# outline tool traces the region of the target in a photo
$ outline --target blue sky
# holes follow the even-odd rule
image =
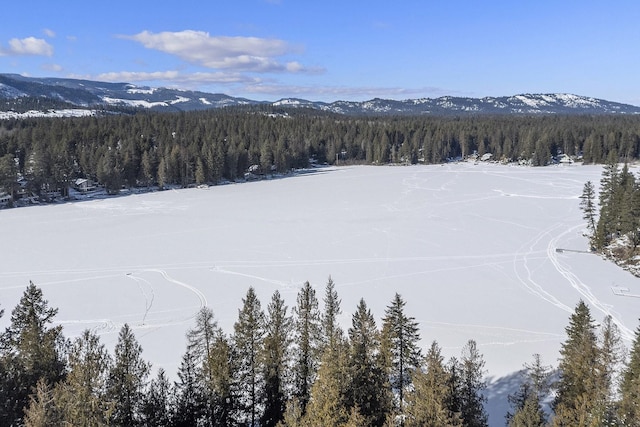
[[[449,95],[474,97],[511,95],[523,93],[572,93],[640,106],[640,3],[636,0],[607,2],[587,0],[489,1],[440,0],[355,1],[257,0],[182,1],[113,0],[106,2],[36,0],[28,2],[11,1],[3,4],[0,31],[0,72],[43,77],[68,77],[200,90],[264,100],[294,97],[325,101],[381,98],[402,99]]]

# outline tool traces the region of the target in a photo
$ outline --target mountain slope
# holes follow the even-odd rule
[[[286,98],[272,103],[203,92],[165,88],[142,87],[127,83],[113,83],[74,79],[24,77],[16,74],[0,74],[0,111],[48,110],[75,107],[97,109],[121,107],[150,109],[162,111],[189,111],[234,106],[263,105],[309,108],[341,114],[445,115],[484,114],[640,114],[640,107],[572,94],[522,94],[513,96],[476,98],[446,96],[433,99],[426,98],[397,101],[378,98],[363,102],[339,101],[330,103],[309,101],[304,99]]]

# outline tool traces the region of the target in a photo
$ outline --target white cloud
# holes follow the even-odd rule
[[[275,58],[297,51],[294,47],[283,40],[248,37],[212,36],[207,32],[188,30],[177,32],[168,32],[154,33],[147,31],[131,36],[120,36],[123,38],[137,41],[145,47],[174,55],[188,62],[215,69],[225,69],[254,72],[307,72],[306,68],[297,62],[285,63],[280,62]]]
[[[56,33],[53,30],[46,28],[42,30],[46,37],[52,38],[56,37]]]
[[[19,39],[15,38],[10,40],[8,49],[0,48],[0,55],[9,56],[15,55],[18,56],[25,56],[29,55],[38,56],[53,56],[53,47],[43,39],[39,39],[34,37],[26,37],[28,38]]]

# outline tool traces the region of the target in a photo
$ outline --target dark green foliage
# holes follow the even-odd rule
[[[405,302],[397,292],[392,302],[386,309],[382,329],[382,354],[385,359],[385,364],[389,374],[389,381],[393,392],[397,399],[397,411],[402,417],[404,406],[404,393],[411,384],[412,373],[419,367],[422,361],[422,356],[419,344],[420,339],[418,329],[418,324],[413,317],[408,317],[404,312]]]
[[[261,426],[274,427],[282,420],[286,409],[287,395],[286,391],[287,381],[287,368],[290,357],[289,352],[291,341],[292,320],[287,316],[287,308],[278,291],[275,291],[271,301],[267,308],[267,314],[265,326],[265,334],[263,352],[263,364],[265,385],[263,399],[265,403],[264,413],[261,418]]]
[[[556,386],[557,391],[553,406],[555,412],[554,425],[558,426],[579,425],[581,420],[590,420],[594,417],[595,406],[598,400],[598,368],[599,356],[594,321],[586,304],[581,299],[570,319],[569,325],[565,328],[567,337],[560,351],[561,356],[559,366],[560,378]]]
[[[414,319],[403,315],[404,302],[397,294],[385,313],[383,331],[379,331],[370,310],[362,299],[352,317],[347,342],[336,321],[341,305],[331,279],[325,293],[325,312],[320,316],[312,287],[307,282],[298,294],[295,329],[279,291],[274,293],[265,316],[254,290],[250,287],[238,316],[232,339],[228,339],[217,325],[209,308],[199,310],[195,326],[187,334],[188,344],[173,387],[162,369],[146,386],[150,365],[140,358],[142,350],[127,324],[121,329],[112,359],[97,335],[87,330],[70,345],[64,343],[60,328],[47,328],[57,310],[49,308],[40,290],[31,283],[12,315],[10,327],[2,334],[0,360],[0,425],[51,426],[65,425],[90,426],[118,425],[135,426],[318,426],[487,426],[484,361],[473,339],[464,347],[460,360],[452,359],[446,367],[438,344],[433,342],[424,359],[411,343],[419,335]],[[580,301],[570,319],[562,349],[551,426],[640,426],[638,403],[640,399],[640,328],[636,333],[629,360],[623,365],[621,336],[612,317],[605,317],[598,335],[587,305]],[[544,402],[549,393],[549,368],[541,364],[539,355],[534,355],[534,362],[526,367],[521,387],[508,398],[513,410],[506,415],[508,427],[546,426]],[[305,411],[295,393],[296,363],[305,359],[290,350],[293,339],[300,345],[300,331],[307,331],[317,345],[307,345],[322,356],[313,375]],[[402,378],[400,364],[409,368],[411,386],[393,381]],[[405,406],[394,409],[392,397],[404,388]],[[412,348],[406,365],[399,361],[405,347]],[[304,319],[316,319],[306,329]],[[411,338],[405,346],[399,338]],[[33,377],[36,383],[24,390]]]
[[[590,199],[592,192],[586,183],[582,197],[581,206],[590,229],[594,226],[593,218],[598,217],[591,239],[591,244],[596,250],[600,251],[622,263],[633,262],[640,242],[640,177],[636,177],[630,172],[626,162],[620,170],[616,156],[612,156],[603,169],[599,197],[599,213]]]
[[[618,413],[623,426],[640,427],[640,325],[636,330],[635,335],[630,352],[629,359],[622,372],[622,379],[619,387],[620,399]]]
[[[631,116],[556,116],[534,117],[481,116],[475,117],[367,117],[342,116],[307,110],[285,110],[266,107],[253,107],[249,109],[224,109],[184,113],[155,113],[151,112],[78,118],[6,120],[0,124],[0,175],[0,187],[12,188],[19,173],[26,178],[31,192],[45,196],[47,192],[59,190],[64,197],[68,186],[75,178],[85,177],[97,180],[111,192],[118,192],[122,186],[175,185],[186,186],[198,183],[217,183],[224,179],[242,179],[251,166],[258,166],[260,174],[285,173],[294,168],[308,167],[311,158],[318,163],[421,163],[432,164],[474,154],[492,153],[495,160],[525,160],[537,165],[546,165],[560,152],[574,157],[582,153],[586,163],[602,162],[621,153],[630,161],[640,156],[638,118]]]
[[[188,351],[183,356],[181,364],[178,373],[178,380],[175,384],[174,388],[175,396],[175,404],[172,427],[189,427],[198,425],[199,420],[205,415],[205,392],[198,377],[197,357]]]
[[[3,375],[0,385],[0,396],[5,404],[0,405],[0,419],[9,420],[7,424],[18,423],[24,414],[24,410],[29,404],[29,396],[40,379],[48,384],[54,385],[64,379],[65,371],[64,353],[66,344],[62,334],[62,326],[50,327],[58,310],[50,307],[44,298],[41,289],[30,282],[19,303],[11,313],[11,323],[0,339],[0,371]]]
[[[539,354],[534,354],[534,362],[530,365],[525,365],[525,369],[522,371],[523,381],[517,391],[508,397],[509,402],[514,412],[508,412],[506,416],[508,427],[541,427],[547,424],[547,415],[542,407],[542,403],[549,390],[550,367],[542,366]]]
[[[589,231],[593,234],[596,228],[596,224],[597,208],[595,204],[595,200],[596,196],[594,187],[592,181],[587,181],[584,186],[582,195],[580,197],[581,199],[580,206],[583,212],[583,217],[587,222],[587,227]]]
[[[243,301],[243,305],[239,312],[238,319],[234,325],[234,332],[233,341],[235,350],[234,359],[235,375],[233,379],[235,392],[238,396],[239,412],[239,422],[253,427],[257,425],[263,409],[261,397],[264,389],[264,371],[261,356],[263,350],[265,330],[265,317],[254,289],[250,287]]]
[[[231,390],[233,373],[232,360],[232,350],[227,338],[217,324],[210,308],[204,306],[196,315],[196,326],[187,332],[187,351],[192,354],[195,359],[196,369],[196,378],[202,391],[203,407],[203,422],[211,426],[226,426],[232,424],[233,410],[235,400]]]
[[[350,351],[348,364],[349,380],[346,393],[347,406],[351,408],[357,408],[362,416],[367,420],[366,425],[375,426],[382,426],[392,408],[392,399],[389,386],[380,352],[380,335],[371,312],[367,307],[365,302],[362,298],[352,318],[352,325],[348,332],[350,343]]]
[[[171,401],[173,394],[173,388],[164,371],[161,367],[158,371],[156,378],[152,379],[146,392],[144,398],[142,405],[141,414],[144,425],[150,427],[163,427],[171,425],[171,417],[173,408]]]
[[[475,341],[470,339],[467,344],[463,349],[460,364],[460,393],[461,407],[460,411],[461,417],[465,426],[474,427],[487,427],[488,416],[484,408],[487,399],[483,394],[486,387],[484,365],[485,363],[482,356],[479,352]]]
[[[107,384],[107,397],[114,402],[114,409],[110,419],[113,426],[132,426],[142,425],[141,411],[143,403],[146,380],[150,371],[150,364],[141,358],[142,349],[129,326],[125,324],[120,331],[114,352],[115,353],[113,363],[110,369]]]
[[[293,395],[298,401],[304,415],[309,400],[311,387],[315,380],[320,358],[321,344],[321,332],[320,315],[315,291],[309,282],[305,282],[297,296],[297,304],[294,310],[294,328],[295,332],[294,345],[295,346],[293,367],[294,383]]]
[[[322,325],[322,336],[323,350],[335,348],[342,341],[344,333],[338,323],[338,316],[342,313],[340,305],[341,305],[341,301],[338,296],[334,283],[331,277],[329,277],[325,290],[325,295],[323,300],[324,306],[324,310],[321,321]]]

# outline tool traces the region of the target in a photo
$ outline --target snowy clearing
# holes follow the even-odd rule
[[[446,357],[458,355],[469,338],[477,341],[493,385],[488,390],[491,425],[503,425],[507,394],[513,385],[508,376],[532,361],[532,355],[540,352],[544,363],[556,366],[568,319],[579,299],[588,303],[597,322],[611,313],[628,346],[640,314],[640,279],[593,254],[577,252],[588,249],[578,198],[587,179],[598,184],[602,167],[574,165],[539,168],[461,163],[438,166],[329,168],[284,179],[146,194],[0,211],[3,234],[0,252],[0,305],[6,312],[0,323],[3,329],[30,279],[41,288],[52,306],[60,308],[57,318],[67,337],[75,337],[88,327],[99,332],[107,346],[114,345],[120,328],[126,321],[135,331],[148,361],[174,375],[185,347],[184,335],[199,308],[210,305],[220,325],[230,334],[248,287],[253,285],[265,309],[273,291],[278,289],[292,308],[299,288],[308,279],[321,299],[330,274],[342,299],[342,323],[346,330],[359,299],[363,297],[379,322],[396,291],[407,301],[407,313],[419,320],[424,348],[437,339]]]

